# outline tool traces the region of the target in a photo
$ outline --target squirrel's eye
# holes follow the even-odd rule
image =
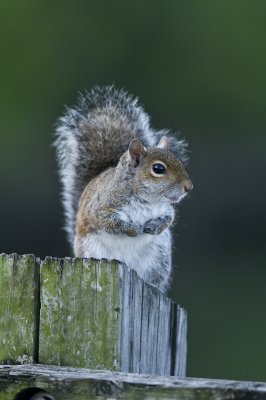
[[[153,172],[157,175],[161,175],[165,173],[166,172],[166,168],[163,164],[159,163],[155,163],[152,167]]]

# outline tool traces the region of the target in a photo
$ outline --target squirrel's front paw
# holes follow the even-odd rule
[[[169,226],[171,225],[173,219],[171,218],[173,217],[166,215],[168,216],[162,217],[160,217],[156,219],[147,221],[144,226],[143,232],[146,233],[154,235],[160,234],[162,232]]]
[[[129,236],[134,237],[138,236],[143,233],[143,229],[141,225],[139,224],[135,224],[131,223],[133,224],[129,224],[126,230],[126,234]]]

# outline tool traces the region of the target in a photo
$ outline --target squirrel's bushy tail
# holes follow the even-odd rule
[[[163,135],[167,136],[171,143],[171,149],[182,161],[186,161],[186,143],[182,140],[178,140],[166,130],[156,131],[151,128],[149,122],[149,117],[138,103],[137,99],[130,96],[123,90],[118,90],[111,86],[101,88],[96,87],[84,95],[80,94],[76,106],[67,108],[66,112],[58,121],[55,144],[59,167],[59,172],[62,185],[62,195],[66,222],[65,226],[70,242],[73,246],[75,220],[80,196],[88,182],[108,167],[116,165],[122,155],[126,150],[131,140],[136,137],[147,147],[155,146]]]

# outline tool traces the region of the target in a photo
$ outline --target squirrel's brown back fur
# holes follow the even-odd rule
[[[110,166],[115,166],[133,138],[137,138],[147,147],[155,146],[162,136],[166,134],[171,144],[171,150],[182,162],[186,161],[186,143],[182,140],[178,140],[166,130],[156,131],[150,127],[149,117],[138,103],[137,99],[132,97],[122,90],[118,90],[111,86],[101,88],[96,87],[83,95],[79,95],[77,105],[71,108],[67,108],[66,113],[59,119],[56,131],[55,147],[56,147],[59,166],[59,172],[63,187],[62,192],[66,222],[66,229],[71,245],[73,245],[75,220],[81,194],[89,181]]]

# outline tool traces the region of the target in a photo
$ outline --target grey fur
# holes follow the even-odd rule
[[[171,151],[185,163],[187,159],[186,149],[187,145],[185,141],[177,139],[166,130],[157,131],[150,127],[149,117],[138,103],[137,99],[129,95],[123,90],[119,90],[110,85],[102,88],[98,87],[79,95],[77,105],[67,109],[64,115],[58,120],[55,144],[59,168],[59,172],[62,185],[62,194],[65,217],[65,227],[69,241],[73,247],[75,221],[80,197],[87,183],[104,170],[109,167],[117,164],[121,156],[127,149],[131,139],[137,138],[147,147],[155,146],[162,136],[167,135],[171,145]]]

